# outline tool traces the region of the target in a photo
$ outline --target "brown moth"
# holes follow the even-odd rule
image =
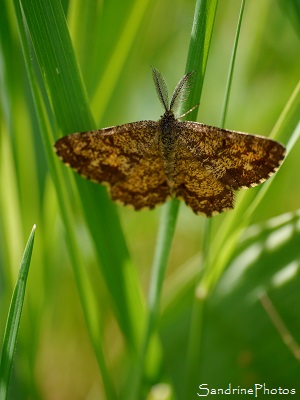
[[[112,127],[68,135],[58,140],[54,146],[57,154],[67,166],[69,166],[82,176],[95,182],[107,185],[112,199],[125,205],[131,205],[137,210],[147,208],[151,209],[172,197],[182,199],[196,214],[203,214],[209,217],[234,208],[234,191],[243,188],[251,188],[265,181],[276,172],[285,156],[285,147],[279,143],[265,137],[227,130],[190,121],[181,121],[175,117],[174,113],[189,88],[191,73],[186,74],[179,82],[175,89],[170,104],[168,98],[167,85],[161,73],[153,67],[153,77],[158,97],[165,111],[162,117],[157,121],[140,121]]]

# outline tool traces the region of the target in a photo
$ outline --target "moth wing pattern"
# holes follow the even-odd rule
[[[196,214],[200,214],[208,216],[212,216],[222,212],[233,208],[235,198],[234,191],[219,180],[209,171],[202,166],[198,159],[185,145],[183,141],[179,138],[177,146],[181,149],[176,152],[174,163],[173,188],[174,195],[183,200]]]
[[[136,210],[151,208],[166,201],[171,196],[181,198],[198,214],[204,214],[209,217],[234,207],[235,191],[242,188],[251,188],[264,182],[277,171],[285,156],[285,148],[279,143],[266,137],[228,130],[190,121],[182,121],[174,115],[177,108],[185,98],[191,85],[193,72],[189,72],[181,78],[174,91],[170,104],[165,80],[158,70],[152,68],[153,77],[157,93],[165,111],[158,121],[140,121],[93,131],[73,134],[59,139],[54,146],[58,155],[66,165],[71,167],[81,175],[95,182],[106,184],[113,200],[120,203],[133,206]]]
[[[161,157],[156,139],[158,126],[157,122],[151,121],[141,121],[118,126],[68,135],[58,140],[55,144],[55,151],[65,164],[73,169],[82,176],[95,182],[107,184],[112,199],[126,205],[133,205],[135,209],[150,208],[165,201],[169,195],[169,191]]]
[[[54,147],[57,154],[67,166],[69,166],[82,176],[98,183],[105,183],[112,184],[124,179],[130,169],[131,169],[140,161],[147,149],[149,142],[154,136],[157,129],[155,122],[149,121],[140,121],[132,123],[101,129],[72,134],[61,138],[55,143]]]
[[[253,187],[265,181],[276,172],[285,156],[285,148],[279,143],[266,137],[227,130],[210,126],[195,122],[185,121],[181,123],[180,134],[181,139],[189,150],[203,166],[207,171],[214,175],[217,179],[228,187],[235,190]]]
[[[113,184],[109,185],[110,194],[112,199],[124,205],[132,205],[136,210],[145,209],[152,209],[159,204],[163,203],[171,197],[167,178],[164,167],[164,161],[160,154],[160,150],[157,141],[153,140],[145,153],[138,163],[133,167],[129,169],[125,179],[119,181]]]

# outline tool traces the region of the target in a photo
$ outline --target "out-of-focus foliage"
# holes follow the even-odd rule
[[[9,0],[0,1],[0,91],[1,97],[0,142],[0,332],[2,337],[19,261],[30,227],[36,222],[38,229],[13,371],[10,395],[12,399],[103,399],[110,384],[117,392],[123,388],[136,350],[134,344],[140,337],[160,209],[140,212],[109,205],[104,189],[73,177],[57,159],[50,163],[51,140],[45,142],[40,133],[40,118],[33,100],[23,54],[15,9]],[[261,293],[267,293],[292,336],[299,344],[299,214],[285,214],[300,209],[299,163],[300,145],[297,141],[252,218],[252,224],[239,240],[227,269],[204,306],[201,339],[203,355],[198,361],[197,384],[207,383],[214,388],[231,384],[249,387],[256,383],[300,389],[298,363],[259,301]],[[165,75],[171,91],[184,72],[193,19],[194,1],[119,1],[72,0],[63,3],[71,40],[86,92],[81,121],[87,120],[99,128],[144,119],[158,119],[162,112],[151,78],[150,64],[156,67]],[[268,136],[297,85],[300,69],[299,14],[298,1],[263,0],[259,2],[246,2],[233,78],[233,84],[225,128]],[[159,325],[161,337],[153,338],[153,359],[147,364],[148,374],[144,380],[146,394],[157,383],[168,383],[165,395],[184,400],[185,391],[182,367],[186,361],[195,282],[202,266],[202,243],[204,231],[204,218],[196,216],[185,206],[181,206],[162,296],[162,309]],[[213,125],[219,124],[228,70],[239,10],[239,1],[219,1],[197,121]],[[68,118],[58,127],[51,110],[56,107],[50,94],[56,87],[43,86],[45,81],[55,86],[55,74],[60,77],[73,72],[54,70],[52,80],[39,68],[34,39],[26,28],[24,37],[28,39],[33,76],[36,80],[46,127],[53,137],[68,133],[81,117],[76,112],[72,121]],[[299,121],[299,94],[291,112],[284,116],[285,145]],[[63,175],[62,195],[68,201],[68,232],[57,194],[57,185]],[[213,218],[211,234],[212,242],[220,233],[228,215]],[[166,389],[164,385],[153,388],[148,398],[155,398],[155,391]],[[43,52],[51,54],[50,43],[45,42]],[[32,12],[32,24],[42,24]],[[98,333],[101,338],[101,346],[93,341]],[[59,59],[68,58],[70,54],[55,54]],[[24,0],[22,4],[25,12],[31,4]],[[83,292],[89,314],[82,306]],[[64,82],[60,81],[60,92],[63,99]],[[56,40],[67,40],[66,32]],[[89,106],[94,116],[87,118]],[[104,359],[105,365],[99,373],[99,366]],[[196,397],[197,385],[190,390]],[[74,259],[80,269],[74,272]],[[74,82],[75,93],[81,83]],[[159,364],[160,368],[154,371],[150,367]],[[271,219],[278,214],[281,220]],[[86,190],[88,198],[81,198]],[[243,200],[239,194],[236,203]]]

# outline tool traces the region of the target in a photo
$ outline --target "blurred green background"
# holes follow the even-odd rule
[[[0,0],[1,51],[0,56],[1,102],[0,161],[0,332],[2,337],[18,266],[31,226],[36,223],[37,229],[10,390],[10,399],[104,399],[103,376],[99,371],[99,355],[103,349],[109,379],[116,392],[122,394],[135,357],[144,314],[161,207],[153,211],[134,212],[130,209],[111,206],[101,188],[89,182],[80,183],[53,155],[54,167],[49,165],[50,142],[70,132],[63,124],[64,110],[58,122],[45,70],[39,68],[40,61],[35,43],[29,48],[32,66],[51,138],[46,142],[39,124],[40,114],[36,111],[22,52],[15,9],[9,0]],[[300,224],[299,141],[292,149],[251,221],[232,254],[227,269],[204,306],[200,354],[191,381],[185,375],[195,283],[202,266],[202,245],[206,219],[195,215],[182,203],[162,293],[159,333],[147,371],[143,373],[142,398],[155,399],[159,390],[167,389],[164,399],[197,398],[197,387],[201,382],[217,388],[229,385],[245,387],[266,383],[269,388],[296,388],[299,394],[300,326],[299,297]],[[191,31],[195,2],[190,0],[124,1],[69,0],[62,3],[89,104],[97,128],[146,119],[157,120],[163,112],[152,82],[150,65],[159,69],[165,77],[171,91],[184,73]],[[300,73],[300,6],[297,0],[246,1],[225,128],[268,136],[296,87]],[[228,71],[240,5],[238,0],[219,1],[197,121],[219,126]],[[284,343],[280,329],[275,327],[259,299],[266,292],[295,341],[293,349]],[[290,112],[285,115],[280,140],[286,145],[299,120],[300,110],[298,88]],[[67,228],[60,204],[57,178],[53,178],[53,167],[62,177],[71,230]],[[30,2],[22,1],[27,22],[25,36],[30,44],[33,36],[31,27],[35,22],[39,28],[38,14],[30,13],[34,22],[29,22]],[[235,211],[213,218],[211,236],[216,238]],[[133,293],[127,309],[118,296],[118,286],[127,293]],[[213,256],[218,246],[213,240],[210,249]],[[94,127],[79,125],[75,129],[89,129]],[[118,275],[114,275],[116,263],[120,263]],[[100,340],[94,343],[87,331]],[[81,268],[73,270],[74,259]],[[83,302],[87,305],[88,313],[81,308]],[[86,328],[86,319],[90,320],[90,329]],[[122,240],[122,229],[128,249]],[[127,311],[134,321],[127,320]],[[47,57],[47,42],[43,48]],[[88,198],[84,200],[85,187]]]

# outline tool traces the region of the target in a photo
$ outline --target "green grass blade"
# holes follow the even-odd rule
[[[36,226],[34,224],[26,245],[20,266],[20,268],[17,282],[14,289],[6,325],[3,343],[0,365],[0,399],[5,400],[7,397],[13,361],[13,360],[20,323],[25,295],[27,279],[33,247]]]
[[[53,155],[49,120],[42,102],[39,90],[31,63],[25,31],[19,3],[15,3],[15,10],[19,24],[20,36],[22,41],[23,51],[36,108],[41,131],[43,134],[43,139],[45,144],[45,148],[53,179],[59,189],[57,193],[58,195],[58,200],[62,213],[62,218],[67,231],[66,240],[73,269],[75,279],[89,334],[101,372],[104,386],[108,399],[114,399],[115,395],[106,366],[103,351],[101,344],[101,316],[99,312],[96,299],[91,284],[90,279],[86,271],[77,245],[77,241],[74,232],[74,222],[68,204],[66,188],[58,171],[57,165],[54,161]]]
[[[140,389],[141,377],[142,377],[150,339],[155,331],[157,319],[158,319],[159,305],[164,277],[176,224],[179,205],[179,200],[173,199],[163,207],[152,270],[148,300],[148,313],[143,345],[136,365],[133,371],[133,381],[131,387],[131,391],[130,398],[137,398]],[[201,94],[212,32],[217,5],[217,1],[198,0],[196,4],[189,51],[186,66],[186,72],[195,71],[195,76],[192,88],[186,101],[182,106],[180,113],[181,114],[199,102]]]
[[[209,261],[210,265],[214,265],[214,268],[207,269],[200,284],[208,290],[211,290],[220,277],[224,268],[228,263],[236,246],[238,240],[244,228],[249,224],[254,213],[258,206],[265,196],[276,176],[274,176],[262,186],[254,199],[250,191],[245,191],[242,195],[240,201],[236,207],[234,214],[227,216],[214,239],[213,248],[213,255]],[[293,130],[290,129],[294,124],[296,119],[299,119],[300,101],[300,86],[298,83],[286,105],[275,126],[273,132],[277,131],[276,139],[289,136],[287,147],[287,158],[300,136],[299,122]],[[292,122],[291,127],[289,121]]]
[[[228,108],[229,98],[231,90],[232,81],[234,69],[237,50],[238,43],[240,35],[241,24],[242,22],[244,9],[246,0],[243,0],[241,4],[241,5],[238,22],[237,27],[233,49],[231,58],[230,65],[225,93],[224,103],[221,116],[220,127],[224,128],[227,111]]]
[[[290,141],[290,132],[289,125],[293,124],[295,125],[299,122],[300,106],[300,82],[299,80],[293,92],[287,102],[275,125],[272,130],[271,135],[270,133],[270,138],[284,142],[282,143],[287,143],[287,154],[292,149],[295,143]]]
[[[199,103],[203,85],[209,51],[216,12],[218,0],[197,0],[195,8],[194,17],[189,48],[186,66],[186,72],[195,71],[195,76],[192,89],[184,105],[184,109],[180,110],[180,114],[190,109]],[[189,120],[194,121],[196,120],[198,109],[196,109],[189,114]]]
[[[144,19],[151,2],[150,0],[135,0],[127,14],[126,22],[116,41],[113,43],[112,50],[110,57],[103,72],[92,101],[92,110],[97,111],[98,120],[101,120],[106,110],[116,84],[130,52],[130,50]],[[118,12],[123,13],[128,10],[121,10]],[[105,97],[102,93],[106,93]],[[121,3],[120,6],[122,8]]]
[[[138,359],[134,368],[130,383],[130,393],[124,398],[138,398],[139,387],[146,362],[146,358],[149,347],[150,339],[154,333],[158,316],[159,304],[163,282],[165,272],[176,224],[178,209],[179,205],[179,201],[175,199],[166,204],[162,212],[157,241],[153,264],[149,291],[148,304],[148,312],[146,326],[143,339],[143,344]]]
[[[93,126],[93,119],[88,104],[86,95],[82,83],[72,47],[62,7],[60,1],[45,2],[37,0],[31,1],[23,0],[22,5],[35,50],[35,53],[39,62],[51,101],[54,113],[60,128],[64,133],[71,133],[75,131],[82,131]]]
[[[196,345],[199,341],[199,327],[202,323],[204,302],[222,276],[224,269],[228,264],[237,248],[238,242],[245,227],[249,225],[253,213],[271,185],[274,178],[273,178],[263,186],[247,209],[242,200],[237,207],[234,214],[227,216],[217,233],[212,244],[210,257],[206,260],[204,273],[196,289],[196,295],[195,308],[193,322],[194,329],[192,329],[194,340],[190,340],[193,342],[190,360],[195,371],[199,364],[200,354],[196,355],[195,351],[197,347]],[[299,95],[299,86],[298,84],[282,114],[279,118],[280,122],[275,125],[279,128],[276,129],[278,136],[283,133],[280,128],[286,127],[289,123],[288,120],[294,121],[299,109],[300,100]],[[298,124],[295,129],[290,135],[290,139],[287,147],[289,152],[298,140],[300,135],[300,124]]]
[[[202,286],[198,286],[195,291],[193,308],[192,312],[190,332],[187,357],[187,365],[185,377],[186,385],[186,391],[192,396],[192,391],[197,379],[197,366],[201,357],[201,346],[202,342],[201,338],[202,334],[203,318],[204,305],[207,292]],[[221,127],[223,127],[225,119],[230,92],[235,60],[243,14],[245,0],[242,0],[233,49],[230,65],[223,109],[221,120]],[[210,219],[205,221],[205,228],[203,242],[203,251],[204,263],[208,266],[212,250],[210,245],[211,239],[212,221]]]
[[[90,112],[73,51],[63,11],[59,1],[45,2],[38,0],[33,1],[24,1],[23,6],[29,29],[39,63],[45,79],[45,84],[52,104],[55,117],[62,131],[68,133],[96,128]],[[135,348],[140,334],[142,317],[144,313],[143,304],[135,270],[129,254],[115,207],[108,198],[105,187],[99,187],[77,176],[75,180],[86,223],[91,234],[98,259],[98,264],[111,294],[111,301],[120,326],[127,340]],[[64,206],[65,211],[70,206],[71,201],[66,200]],[[72,198],[71,191],[67,197]],[[64,187],[69,188],[67,181]],[[60,170],[65,167],[60,164]],[[72,234],[68,230],[68,235]]]
[[[198,390],[185,382],[188,345],[200,382],[215,382],[214,387],[223,387],[230,382],[241,382],[251,366],[250,385],[256,376],[263,383],[266,374],[271,378],[270,385],[297,386],[298,362],[288,350],[260,304],[257,296],[261,291],[267,293],[292,336],[296,341],[299,324],[297,319],[299,259],[299,210],[299,189],[297,183],[299,167],[299,87],[291,98],[270,136],[287,145],[288,157],[271,183],[238,193],[235,210],[210,219],[197,216],[182,203],[179,215],[176,201],[155,210],[138,212],[110,204],[105,190],[78,177],[53,155],[52,146],[56,138],[87,126],[84,114],[72,122],[78,99],[87,102],[86,109],[93,108],[97,128],[145,119],[156,120],[161,112],[150,77],[149,64],[169,72],[167,83],[177,80],[184,72],[195,2],[120,1],[60,0],[64,12],[57,12],[57,0],[36,4],[35,0],[26,0],[26,12],[22,7],[22,0],[2,0],[0,4],[0,288],[0,335],[2,343],[11,298],[31,222],[42,228],[35,240],[19,336],[10,379],[8,398],[40,399],[46,397],[50,386],[52,398],[75,398],[79,396],[106,399],[130,399],[130,377],[142,347],[143,334],[149,338],[142,365],[139,398],[147,399],[170,395],[172,399],[194,398]],[[238,50],[225,128],[268,135],[299,78],[298,36],[279,4],[247,2]],[[240,2],[219,2],[202,93],[198,121],[218,127]],[[70,63],[78,63],[82,79],[74,90],[86,90],[88,95],[70,97],[77,78],[63,74],[65,82],[51,74],[69,67],[65,49],[74,47],[76,57],[70,57]],[[150,279],[149,320],[154,327],[153,333],[145,333],[146,309],[141,299],[149,290]],[[203,71],[203,57],[194,52],[193,65],[186,68],[197,72],[195,86]],[[195,303],[205,307],[196,312],[194,343],[190,339],[192,310]],[[205,270],[207,292],[194,289]],[[123,237],[119,235],[120,221],[130,248],[130,257]],[[129,23],[133,10],[139,7],[145,9]],[[96,102],[92,99],[104,82],[104,91]],[[61,111],[53,106],[57,96],[62,96]],[[69,47],[65,25],[65,13],[72,43]],[[269,218],[277,214],[288,223],[279,223]],[[195,106],[196,98],[189,101],[182,112]],[[243,226],[250,213],[255,225]],[[250,360],[252,365],[240,364],[235,360]],[[37,39],[45,42],[44,49],[34,43]],[[201,342],[200,356],[193,344]],[[25,16],[29,11],[32,17],[28,25]],[[260,230],[266,223],[270,234]],[[118,64],[109,70],[113,58]],[[39,14],[46,9],[47,19]],[[19,9],[19,16],[14,10],[14,3]],[[41,70],[39,64],[41,59],[45,61]],[[200,41],[207,43],[202,35]]]

